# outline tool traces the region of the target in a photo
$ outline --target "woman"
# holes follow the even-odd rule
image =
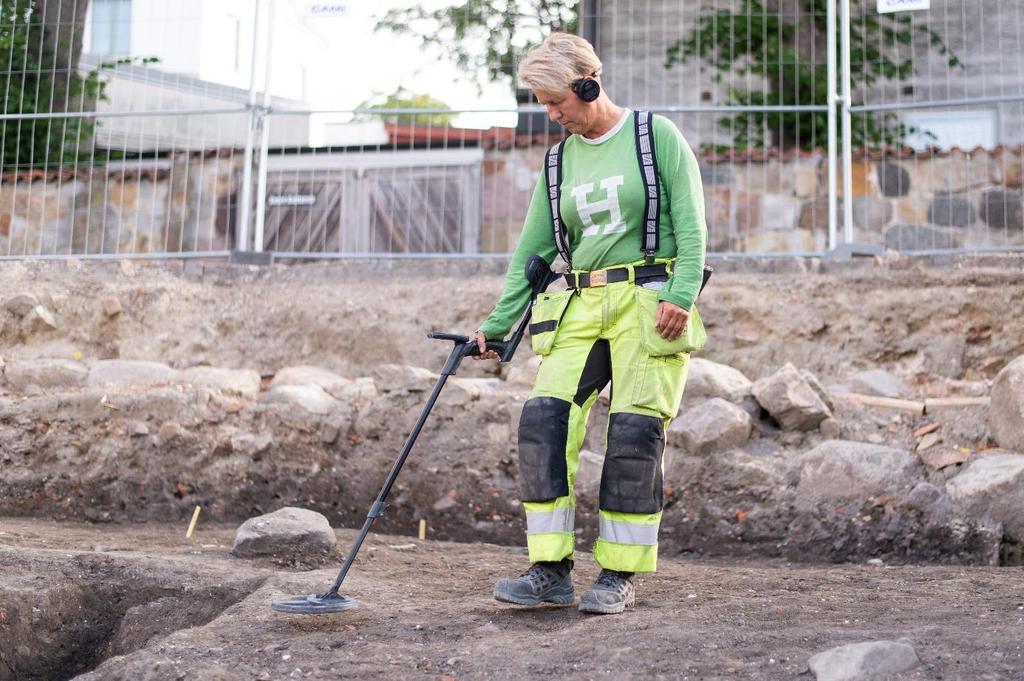
[[[474,336],[483,359],[497,357],[484,349],[485,339],[502,339],[529,302],[530,289],[522,273],[525,261],[534,252],[550,263],[559,253],[570,262],[569,290],[542,294],[534,305],[531,329],[533,349],[544,357],[530,399],[524,404],[519,431],[520,485],[527,518],[527,542],[532,566],[517,578],[502,578],[495,586],[495,599],[516,604],[572,603],[575,596],[570,575],[574,550],[574,482],[587,416],[600,391],[610,382],[612,387],[607,445],[599,498],[600,535],[593,552],[602,571],[595,584],[582,595],[578,608],[587,613],[618,613],[635,602],[634,573],[656,570],[658,528],[662,509],[664,433],[681,400],[692,342],[685,331],[702,281],[706,235],[703,195],[696,158],[676,127],[664,117],[647,118],[616,105],[601,88],[601,64],[590,44],[578,36],[556,32],[528,53],[519,70],[519,78],[571,136],[551,151],[535,190],[499,302]]]

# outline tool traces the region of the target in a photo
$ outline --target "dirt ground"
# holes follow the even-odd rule
[[[639,578],[638,608],[619,617],[585,618],[574,608],[513,609],[490,599],[494,578],[524,569],[521,510],[515,504],[513,421],[522,396],[509,392],[499,410],[440,404],[395,488],[393,512],[370,537],[343,591],[359,600],[360,609],[323,619],[280,616],[269,609],[271,598],[326,589],[337,567],[303,573],[229,557],[234,529],[242,519],[289,504],[320,510],[337,528],[359,525],[422,402],[423,393],[383,393],[334,442],[322,441],[322,423],[256,403],[232,412],[172,386],[145,394],[22,395],[0,386],[0,679],[91,679],[576,678],[806,679],[809,656],[846,643],[907,637],[924,664],[895,680],[1024,680],[1024,571],[1019,567],[939,566],[944,562],[979,562],[970,545],[952,547],[949,535],[936,534],[927,552],[900,559],[901,536],[877,543],[881,527],[909,526],[897,501],[871,502],[863,511],[822,520],[819,549],[807,542],[788,550],[786,517],[744,517],[736,509],[785,507],[789,496],[751,495],[748,463],[789,460],[826,439],[821,433],[760,433],[736,456],[669,458],[666,480],[677,487],[662,529],[665,549],[657,575]],[[260,269],[194,262],[166,265],[68,262],[0,264],[0,298],[28,292],[54,313],[57,328],[31,331],[0,313],[0,358],[150,359],[178,368],[200,365],[257,370],[266,380],[285,366],[323,366],[349,378],[368,376],[383,362],[438,368],[449,348],[423,338],[431,329],[467,333],[477,326],[501,290],[501,263],[341,263]],[[904,259],[832,265],[811,261],[724,262],[700,302],[711,340],[703,357],[735,367],[756,381],[789,361],[835,387],[860,370],[881,367],[908,383],[914,397],[985,396],[995,375],[1024,348],[1024,257],[989,256],[940,262]],[[837,410],[841,438],[912,450],[914,431],[932,419],[841,404]],[[984,406],[942,413],[947,443],[982,456],[991,449]],[[594,526],[592,489],[581,496],[581,545],[589,548]],[[466,361],[459,376],[506,376],[510,368]],[[597,575],[595,563],[581,553],[575,581],[579,591]],[[188,518],[197,503],[204,513],[194,540],[183,539]],[[112,319],[102,313],[102,299],[117,296],[125,310]],[[430,516],[428,542],[412,539],[416,519]],[[340,528],[336,562],[340,564],[355,532]],[[833,565],[785,563],[802,555],[808,560],[848,561]],[[938,488],[954,469],[927,473]],[[863,564],[869,554],[885,557],[884,568]],[[164,439],[166,421],[182,426]]]
[[[275,597],[324,590],[336,576],[336,567],[308,572],[287,572],[229,557],[234,528],[202,524],[190,542],[182,525],[102,526],[5,519],[0,528],[0,629],[16,635],[0,636],[0,679],[164,680],[181,679],[428,679],[621,678],[787,680],[810,677],[806,661],[813,654],[842,644],[905,637],[912,642],[923,664],[891,680],[1024,680],[1024,571],[1017,569],[928,567],[804,566],[762,561],[663,560],[656,575],[639,578],[637,607],[620,616],[582,616],[574,606],[520,609],[491,600],[493,579],[520,570],[526,562],[521,550],[491,545],[410,540],[371,533],[342,592],[357,599],[359,608],[332,616],[306,617],[275,614],[268,605]],[[590,554],[580,554],[574,579],[579,592],[597,575]],[[346,552],[356,533],[339,531],[339,552]]]

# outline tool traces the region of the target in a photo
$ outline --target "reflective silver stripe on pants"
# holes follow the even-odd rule
[[[527,533],[570,532],[574,531],[574,507],[561,507],[549,512],[533,512],[527,513]]]
[[[657,544],[659,525],[642,525],[610,520],[604,517],[600,517],[600,538],[610,542],[623,544],[646,545]]]

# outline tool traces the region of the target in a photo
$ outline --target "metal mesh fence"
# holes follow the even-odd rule
[[[426,105],[375,110],[316,105],[316,88],[344,87],[347,73],[381,63],[379,55],[338,69],[328,80],[311,75],[325,44],[309,3],[287,0],[182,0],[0,0],[0,125],[0,258],[226,256],[232,251],[268,251],[287,258],[465,256],[504,256],[513,249],[547,149],[564,134],[525,93],[504,107],[460,111]],[[544,21],[586,36],[603,59],[603,85],[617,104],[659,112],[673,120],[699,156],[711,252],[734,254],[821,253],[847,240],[902,250],[1019,248],[1023,243],[1021,185],[1024,126],[1024,6],[993,0],[930,0],[927,11],[879,13],[880,0],[634,0],[547,2],[547,16],[525,1],[516,6],[523,23],[505,32],[509,3],[493,3],[494,23],[466,32],[468,47],[492,46],[504,56],[485,79],[500,83],[525,45],[540,40]],[[449,34],[425,13],[410,30],[449,41]],[[416,71],[440,59],[437,46],[426,45]],[[470,5],[453,2],[449,18],[469,20]],[[409,3],[383,3],[378,21],[389,7],[408,11]],[[471,118],[481,129],[458,126]]]

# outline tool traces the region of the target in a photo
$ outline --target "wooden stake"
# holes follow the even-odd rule
[[[421,518],[419,521],[418,538],[421,542],[425,540],[426,532],[426,520]]]
[[[896,409],[913,412],[920,415],[925,413],[925,406],[924,402],[881,397],[852,393],[836,393],[835,396],[841,398],[845,398],[858,404]]]
[[[198,519],[200,514],[200,507],[201,506],[197,505],[194,510],[191,520],[186,533],[186,538],[191,538]]]

